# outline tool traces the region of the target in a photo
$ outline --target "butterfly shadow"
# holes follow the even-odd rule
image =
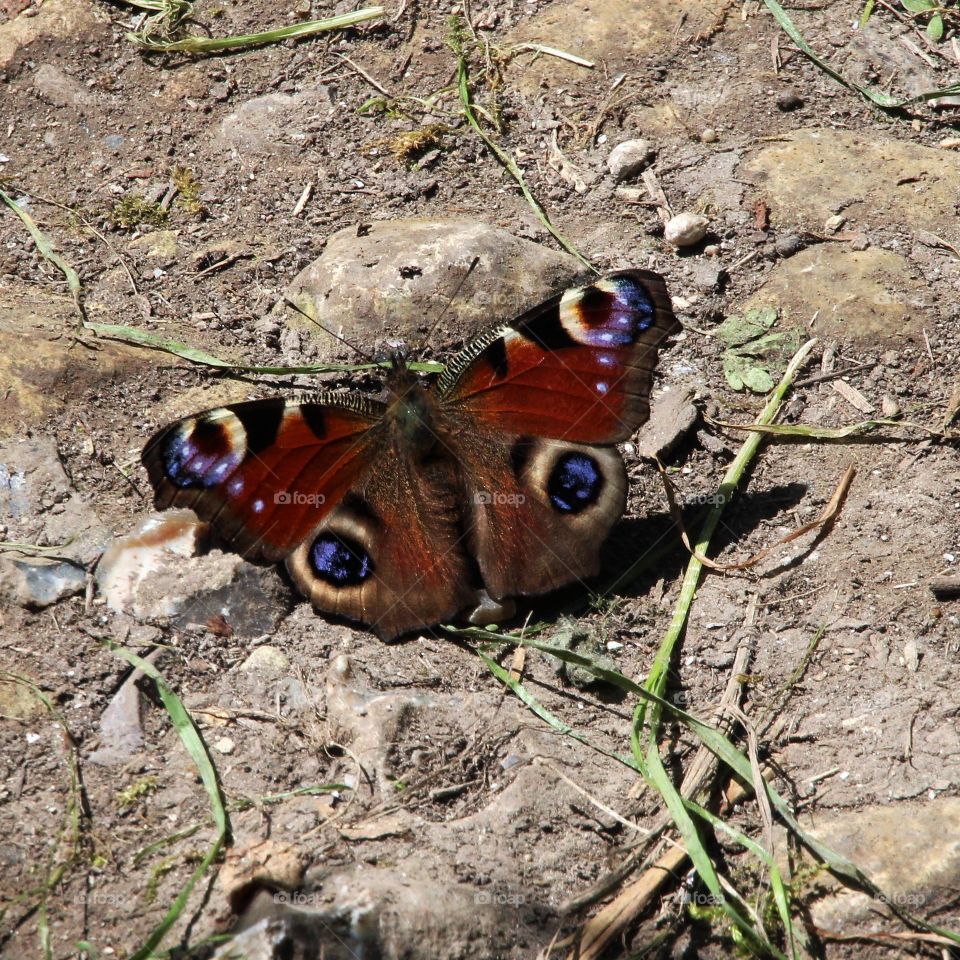
[[[690,558],[673,518],[668,511],[654,511],[642,517],[625,518],[614,529],[605,543],[601,556],[603,575],[591,584],[581,582],[527,602],[521,606],[520,623],[530,614],[530,620],[551,625],[566,617],[578,617],[611,601],[645,596],[659,581],[672,582],[681,578]],[[779,517],[801,501],[809,489],[804,483],[793,482],[750,493],[739,494],[725,511],[711,540],[710,556],[720,556],[726,548],[739,542],[762,523]],[[711,507],[697,504],[681,509],[682,523],[692,541],[698,535]],[[773,573],[783,572],[780,564]],[[792,562],[799,562],[806,552]]]

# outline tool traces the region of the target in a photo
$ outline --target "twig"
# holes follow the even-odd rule
[[[372,87],[385,96],[392,99],[393,95],[365,70],[347,56],[341,54],[338,58],[347,64],[372,86]]]

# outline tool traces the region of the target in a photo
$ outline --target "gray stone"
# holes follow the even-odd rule
[[[82,591],[86,583],[86,571],[81,567],[67,562],[49,561],[31,561],[0,557],[0,598],[33,609],[41,609]]]
[[[724,272],[723,268],[714,261],[698,259],[692,263],[692,280],[695,287],[703,293],[711,293],[717,290]]]
[[[697,425],[698,411],[692,402],[694,390],[687,388],[673,387],[662,394],[652,402],[650,419],[642,427],[637,438],[637,452],[642,456],[650,458],[664,458]]]
[[[788,234],[778,238],[775,242],[775,250],[778,255],[785,258],[792,256],[803,249],[804,243],[801,237],[795,234]]]
[[[240,667],[241,670],[250,673],[255,673],[266,678],[275,678],[283,674],[289,669],[290,663],[286,655],[276,647],[268,645],[262,645],[254,649]]]
[[[7,527],[3,540],[31,544],[56,546],[59,557],[69,559],[83,569],[98,556],[109,536],[107,529],[90,505],[75,492],[60,461],[56,444],[51,440],[39,438],[0,441],[0,523]],[[84,573],[74,574],[63,568],[43,569],[46,565],[31,561],[17,569],[27,596],[34,594],[38,600],[45,596],[49,599],[59,591],[71,592],[70,583],[78,584]]]
[[[430,343],[436,344],[445,340],[466,340],[480,331],[515,316],[572,283],[583,268],[574,257],[514,236],[470,217],[443,220],[411,219],[375,223],[361,231],[351,227],[331,235],[323,254],[298,275],[287,290],[287,295],[320,325],[356,342],[366,350],[381,348],[381,356],[396,342],[418,348],[437,317],[444,316]],[[319,350],[322,360],[345,356],[345,346],[282,304],[277,307],[288,323],[319,338]],[[476,268],[466,277],[473,258],[479,258]]]
[[[294,155],[302,151],[298,140],[303,138],[301,127],[306,125],[310,114],[332,106],[327,86],[319,85],[294,94],[273,93],[254,98],[240,105],[221,122],[217,132],[217,141],[242,159],[276,156]]]
[[[36,71],[33,78],[34,89],[46,101],[55,106],[92,106],[97,104],[98,98],[81,83],[70,76],[58,67],[51,64],[42,64]]]
[[[920,336],[922,331],[925,288],[913,278],[909,263],[899,255],[875,248],[860,252],[849,251],[836,244],[821,244],[806,249],[776,265],[761,288],[745,303],[744,308],[775,306],[780,309],[783,325],[806,329],[816,312],[812,330],[813,335],[870,340]]]
[[[834,129],[804,129],[787,135],[783,140],[765,146],[741,167],[740,175],[755,179],[767,198],[775,222],[795,229],[800,225],[817,232],[827,218],[841,210],[851,221],[891,223],[913,231],[926,230],[947,237],[956,226],[956,186],[960,179],[960,157],[951,152],[863,132]],[[919,182],[903,182],[903,171],[926,172]]]
[[[805,824],[816,837],[850,859],[878,885],[889,902],[920,916],[935,916],[937,903],[951,899],[960,883],[960,798],[945,796],[919,803],[891,803],[835,813],[814,813],[812,823]],[[858,929],[877,929],[877,911],[884,912],[884,904],[859,891],[837,890],[812,907],[813,922],[821,929],[852,934]]]
[[[654,150],[652,146],[646,139],[632,139],[620,143],[612,150],[608,158],[608,169],[617,182],[631,179],[640,173],[648,164],[653,156]]]

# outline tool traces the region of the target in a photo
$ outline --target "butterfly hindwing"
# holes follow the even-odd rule
[[[626,503],[627,483],[623,461],[615,447],[591,446],[528,436],[485,435],[467,446],[463,455],[463,472],[468,488],[465,500],[469,514],[470,547],[487,590],[497,601],[510,596],[543,594],[559,586],[594,576],[599,572],[600,550],[608,534],[622,514]]]
[[[567,291],[526,313],[511,324],[479,338],[455,359],[437,385],[438,394],[445,404],[459,407],[483,428],[518,435],[532,435],[583,443],[613,443],[627,439],[648,417],[648,399],[659,345],[667,335],[680,331],[662,278],[650,271],[633,270],[614,273],[587,286]]]
[[[427,460],[415,460],[406,452],[387,447],[362,480],[324,520],[322,526],[287,559],[287,567],[297,587],[321,610],[370,625],[384,640],[450,618],[476,602],[479,582],[467,549],[456,462],[441,451]]]
[[[155,491],[158,509],[174,505],[193,509],[201,519],[210,522],[219,537],[248,558],[273,561],[284,558],[322,521],[369,466],[377,446],[376,428],[383,413],[383,406],[360,398],[332,395],[317,402],[286,401],[281,398],[249,401],[217,408],[177,421],[155,434],[143,450],[142,459]]]

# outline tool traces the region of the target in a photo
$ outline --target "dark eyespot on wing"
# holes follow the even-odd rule
[[[579,306],[584,315],[584,322],[590,325],[595,325],[603,322],[603,316],[597,313],[608,308],[612,296],[608,292],[601,290],[597,285],[592,285],[583,289]]]
[[[531,437],[521,436],[514,441],[509,452],[509,459],[515,477],[519,478],[523,473],[530,460],[534,447],[535,442]]]
[[[314,574],[323,581],[337,588],[342,588],[362,585],[372,574],[374,567],[372,559],[365,549],[354,539],[328,531],[320,534],[313,543],[309,552],[309,563]]]
[[[234,407],[233,412],[245,430],[247,448],[250,453],[258,453],[275,444],[283,419],[286,401],[281,397],[264,400],[249,404],[241,404]]]
[[[586,454],[578,452],[569,452],[558,458],[550,474],[547,484],[547,492],[551,503],[555,509],[562,513],[577,514],[597,502],[604,483],[604,477],[597,460]]]

